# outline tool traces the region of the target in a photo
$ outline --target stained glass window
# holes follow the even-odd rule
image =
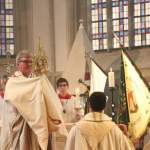
[[[134,32],[135,36],[134,41],[135,46],[140,46],[149,45],[150,43],[150,1],[148,0],[134,0]]]
[[[1,55],[6,55],[6,51],[9,51],[13,56],[14,52],[14,18],[13,14],[14,8],[13,6],[14,0],[0,0],[0,55],[3,56]]]
[[[126,47],[128,47],[129,43],[128,32],[128,0],[122,0],[124,1],[118,0],[113,0],[112,3],[112,17],[113,31],[118,37],[121,43]],[[113,48],[118,48],[120,47],[119,43],[115,37],[113,37]]]
[[[118,41],[113,35],[113,34],[117,35],[120,41],[124,46],[124,47],[143,46],[150,45],[150,0],[135,0],[131,1],[127,0],[109,0],[111,1],[105,0],[91,0],[91,6],[92,30],[93,50],[110,49],[117,48],[121,47]]]
[[[106,0],[93,0],[91,1],[92,3],[91,7],[92,19],[92,34],[93,44],[92,42],[93,48],[94,50],[105,49],[107,49],[107,5]]]

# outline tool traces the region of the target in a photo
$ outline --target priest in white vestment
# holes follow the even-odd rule
[[[124,134],[112,120],[111,122],[111,118],[104,114],[103,111],[105,107],[106,103],[106,97],[104,93],[100,92],[95,92],[90,96],[89,100],[91,112],[86,115],[85,116],[82,120],[77,123],[76,124],[71,130],[67,139],[65,150],[134,150],[134,147],[127,137]]]
[[[37,77],[32,78],[31,75],[32,60],[32,56],[29,52],[25,51],[21,51],[18,55],[16,59],[17,67],[18,71],[11,77],[9,79],[6,85],[4,100],[4,103],[2,109],[2,125],[0,143],[0,150],[50,150],[52,149],[51,145],[48,145],[49,135],[54,131],[60,130],[59,131],[65,134],[65,128],[60,128],[63,121],[61,116],[61,112],[62,108],[58,98],[54,90],[48,80],[46,76],[44,75]]]

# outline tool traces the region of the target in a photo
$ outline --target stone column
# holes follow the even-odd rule
[[[112,7],[111,0],[108,0],[107,7],[107,24],[108,38],[107,36],[108,42],[108,51],[110,51],[113,47],[113,32],[112,17]]]
[[[15,52],[16,54],[19,50],[26,49],[28,48],[27,39],[27,15],[26,11],[27,9],[26,0],[16,0],[14,4],[14,25],[15,29],[14,27],[15,39]]]
[[[134,22],[133,18],[134,12],[133,1],[131,0],[129,0],[128,11],[129,16],[128,14],[129,29],[129,47],[131,50],[134,45],[134,39],[133,41],[134,33]]]
[[[77,30],[77,16],[76,18],[77,7],[76,0],[66,0],[66,15],[67,19],[66,22],[67,20],[66,24],[67,38],[68,51],[68,55],[66,56],[68,56],[70,51],[72,47],[73,41],[74,43],[75,34]]]
[[[69,50],[70,52],[74,40],[76,29],[76,0],[75,1],[73,0],[54,0],[54,20],[55,28],[55,39],[56,65],[56,71],[61,73],[59,74],[61,74],[65,67],[69,53]]]

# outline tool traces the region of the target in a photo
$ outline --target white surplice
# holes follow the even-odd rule
[[[72,128],[67,139],[65,150],[134,150],[134,148],[130,141],[129,140],[118,127],[116,124],[111,121],[111,118],[110,118],[106,115],[102,113],[95,112],[91,113],[93,112],[89,113],[80,121]]]
[[[74,117],[76,117],[75,106],[75,99],[76,98],[72,97],[69,99],[62,100],[61,104],[62,102],[63,111],[62,115],[65,123],[70,123],[75,122],[76,118]]]

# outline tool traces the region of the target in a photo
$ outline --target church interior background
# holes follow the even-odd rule
[[[109,72],[110,67],[114,69],[116,81],[119,80],[120,68],[120,56],[121,48],[119,43],[113,34],[117,35],[121,43],[140,70],[146,81],[150,83],[150,6],[150,1],[148,0],[96,0],[23,0],[0,0],[0,72],[1,76],[12,72],[15,67],[15,58],[17,53],[22,50],[26,49],[34,52],[38,48],[39,36],[43,48],[48,59],[49,68],[49,72],[48,76],[54,87],[55,85],[56,79],[61,76],[63,72],[78,29],[81,21],[83,23],[85,30],[92,44],[92,53],[95,60],[105,72]]]

